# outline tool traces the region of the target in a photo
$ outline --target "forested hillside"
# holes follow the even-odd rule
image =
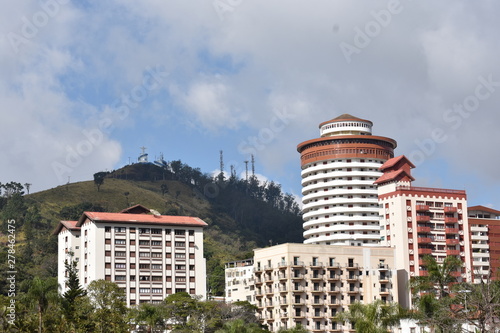
[[[214,295],[222,295],[224,281],[223,266],[225,262],[252,257],[252,249],[278,243],[302,241],[302,224],[299,207],[291,195],[282,193],[280,185],[273,182],[259,183],[255,176],[249,176],[248,180],[237,178],[234,173],[227,180],[222,174],[214,178],[179,161],[173,161],[162,167],[151,164],[133,164],[111,172],[101,172],[94,174],[94,180],[68,184],[37,193],[27,194],[25,186],[13,182],[0,185],[0,244],[4,250],[9,243],[8,232],[8,221],[15,220],[15,248],[17,277],[18,281],[28,280],[36,276],[43,278],[57,276],[57,237],[51,234],[60,220],[75,220],[85,211],[100,211],[117,212],[132,205],[139,204],[158,211],[162,214],[196,216],[208,223],[205,233],[205,256],[207,260],[209,287]],[[7,251],[1,251],[0,256],[0,269],[7,271]],[[0,292],[5,295],[8,289],[7,280],[0,280]]]

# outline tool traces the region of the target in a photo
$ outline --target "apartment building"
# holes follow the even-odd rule
[[[288,243],[254,250],[255,296],[259,319],[274,333],[281,328],[290,328],[300,324],[311,332],[349,332],[353,331],[348,323],[337,322],[334,318],[339,311],[347,310],[349,305],[355,302],[369,303],[378,298],[387,302],[398,301],[398,288],[395,267],[395,249],[386,247],[362,247]]]
[[[369,246],[379,243],[380,238],[379,227],[377,189],[374,183],[382,174],[379,168],[383,163],[394,156],[394,150],[397,144],[395,140],[384,137],[372,135],[372,121],[361,119],[348,114],[344,114],[331,120],[320,124],[320,138],[310,140],[300,143],[297,148],[301,156],[303,207],[302,211],[303,215],[304,243],[309,244]]]
[[[161,215],[140,205],[136,205],[119,213],[84,212],[78,221],[61,221],[54,233],[58,235],[58,279],[63,293],[66,289],[66,281],[64,263],[70,253],[73,253],[73,259],[78,261],[79,279],[85,289],[92,281],[101,279],[114,282],[125,291],[127,304],[132,305],[146,302],[159,303],[167,296],[176,292],[185,291],[192,295],[199,295],[204,298],[206,294],[206,267],[203,255],[203,230],[207,223],[195,217]]]
[[[500,279],[500,211],[479,205],[477,206],[468,207],[468,213],[470,241],[473,279],[474,283],[478,283],[482,281],[486,281],[491,278],[494,279]]]
[[[255,299],[254,292],[255,288],[253,274],[253,259],[230,262],[225,264],[225,301],[229,303],[240,301],[247,301],[254,304]]]
[[[438,263],[443,261],[447,256],[455,256],[463,261],[464,267],[459,271],[453,273],[460,279],[471,281],[471,266],[469,228],[467,216],[467,200],[465,191],[448,189],[416,187],[410,185],[414,179],[411,175],[411,170],[415,166],[403,155],[387,161],[380,169],[384,174],[375,182],[378,186],[378,194],[380,206],[381,244],[387,246],[394,247],[398,250],[396,254],[397,268],[400,272],[400,281],[407,281],[414,276],[424,276],[428,272],[422,259],[426,255],[432,255]],[[405,302],[402,296],[400,304],[404,306],[409,306],[409,297]]]

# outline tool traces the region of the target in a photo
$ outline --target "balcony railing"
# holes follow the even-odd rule
[[[446,244],[449,245],[457,245],[459,244],[459,240],[457,239],[446,239]]]
[[[445,217],[445,223],[458,223],[458,218],[456,217]]]
[[[416,205],[416,211],[429,211],[430,207],[427,205]]]
[[[444,207],[444,212],[447,213],[454,213],[458,211],[458,208],[456,207]]]
[[[424,215],[417,215],[416,217],[416,221],[419,222],[429,222],[430,220],[430,216]]]
[[[459,229],[457,228],[445,228],[445,233],[450,234],[457,234],[459,233]]]
[[[429,248],[419,248],[418,250],[418,254],[432,254],[432,252],[433,250]]]
[[[431,232],[431,227],[424,226],[426,227],[420,226],[422,227],[417,227],[417,233],[427,233]]]
[[[459,255],[460,253],[460,251],[458,250],[452,249],[448,249],[450,250],[446,250],[447,257],[448,256],[452,256]]]

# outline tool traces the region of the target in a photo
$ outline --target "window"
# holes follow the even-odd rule
[[[175,256],[175,258],[180,259],[184,259],[186,258],[186,254],[184,253],[176,253]]]
[[[185,231],[183,230],[176,230],[178,229],[174,230],[174,234],[179,236],[183,236],[185,235]]]
[[[157,270],[161,270],[162,268],[162,264],[152,264],[151,268]]]
[[[126,276],[124,275],[115,275],[115,281],[124,281],[126,280]]]
[[[139,269],[148,269],[150,268],[150,264],[139,264]]]
[[[139,280],[142,281],[150,281],[150,276],[140,276]]]
[[[151,253],[149,252],[139,252],[139,257],[150,257],[151,255]]]
[[[151,291],[153,294],[161,294],[162,292],[162,288],[152,288]]]
[[[124,257],[126,256],[126,252],[124,251],[115,251],[115,257]]]
[[[139,240],[139,245],[143,245],[148,246],[150,245],[150,241],[148,240]]]
[[[141,293],[150,293],[150,289],[148,288],[140,288],[139,291]]]
[[[115,239],[115,244],[118,245],[126,245],[126,240],[124,239]]]
[[[153,281],[162,281],[162,276],[152,276],[151,279]]]
[[[124,269],[126,268],[126,264],[124,263],[115,263],[115,268],[118,269]]]
[[[151,241],[151,245],[154,246],[161,246],[161,241]]]
[[[126,229],[125,227],[116,227],[114,228],[115,232],[116,233],[125,233]]]
[[[185,242],[175,242],[175,247],[185,247]]]
[[[141,234],[150,233],[150,229],[148,228],[139,228],[139,233]]]
[[[160,258],[162,257],[162,253],[160,252],[152,252],[151,255],[151,257],[156,258]]]
[[[161,234],[162,232],[162,230],[157,228],[153,228],[152,230],[151,228],[151,233],[154,234]]]
[[[175,269],[178,270],[184,270],[186,269],[186,265],[175,265]]]

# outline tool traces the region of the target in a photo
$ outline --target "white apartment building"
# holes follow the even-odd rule
[[[247,301],[255,305],[255,299],[254,292],[255,288],[253,274],[253,259],[230,262],[225,264],[225,302],[230,303],[240,301]]]
[[[396,141],[389,138],[372,135],[372,121],[361,119],[348,114],[344,114],[331,120],[320,124],[320,138],[310,140],[300,143],[297,148],[301,156],[302,178],[304,243],[309,244],[372,246],[378,244],[380,239],[378,209],[377,189],[374,183],[382,174],[379,168],[383,163],[394,156],[393,152],[396,146]]]
[[[259,318],[273,333],[282,328],[290,328],[300,324],[311,332],[353,332],[348,323],[337,322],[334,318],[339,311],[347,310],[349,305],[355,302],[369,303],[376,299],[391,302],[398,300],[398,285],[395,268],[395,249],[381,246],[363,247],[288,243],[254,250],[255,295]]]
[[[207,224],[199,218],[182,216],[166,216],[153,212],[142,206],[138,205],[118,213],[84,212],[78,221],[61,221],[55,232],[58,236],[58,281],[64,293],[66,281],[64,263],[70,251],[74,253],[74,260],[78,260],[79,279],[85,289],[92,281],[102,279],[114,282],[125,291],[127,304],[132,305],[146,302],[158,303],[164,300],[166,296],[177,292],[184,291],[192,295],[206,296],[206,266],[203,254],[203,229]]]

